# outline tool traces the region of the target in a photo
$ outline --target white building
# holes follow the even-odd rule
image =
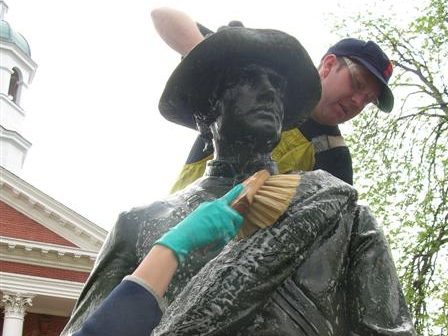
[[[3,312],[0,318],[1,336],[35,336],[39,335],[54,336],[59,334],[67,322],[72,309],[85,281],[93,266],[97,254],[106,236],[106,231],[52,198],[20,178],[20,171],[31,143],[23,134],[23,125],[26,115],[20,104],[23,95],[31,83],[37,67],[31,56],[30,46],[24,37],[13,30],[11,26],[4,18],[8,8],[4,1],[0,1],[0,292]]]

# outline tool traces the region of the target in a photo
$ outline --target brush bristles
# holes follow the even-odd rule
[[[274,175],[269,177],[260,188],[254,196],[252,204],[250,205],[246,214],[244,223],[238,235],[239,239],[247,237],[260,228],[265,228],[270,226],[275,223],[282,214],[287,210],[292,198],[295,194],[299,181],[299,175],[295,174],[288,175],[284,174],[280,175]]]

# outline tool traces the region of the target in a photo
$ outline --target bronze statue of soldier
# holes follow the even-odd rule
[[[289,208],[271,228],[259,231],[247,239],[231,243],[218,255],[211,249],[193,254],[178,271],[166,297],[171,304],[156,335],[413,335],[413,329],[391,257],[384,236],[367,209],[356,204],[356,192],[352,187],[323,171],[301,173],[301,181]],[[216,157],[208,163],[204,177],[181,191],[161,201],[123,213],[107,238],[63,335],[71,335],[125,275],[131,273],[159,237],[182,219],[201,203],[221,196],[234,185],[261,169],[268,169],[273,175],[278,172],[269,154],[280,138],[282,127],[292,127],[305,118],[320,97],[320,83],[318,75],[306,51],[295,38],[279,31],[235,27],[222,30],[206,39],[187,55],[171,75],[158,107],[164,117],[178,124],[199,130],[207,141],[213,141]]]

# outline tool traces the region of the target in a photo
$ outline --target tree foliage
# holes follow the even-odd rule
[[[383,224],[393,251],[406,297],[419,335],[448,335],[448,181],[447,177],[448,153],[448,2],[444,0],[429,0],[421,2],[415,16],[408,22],[400,21],[400,13],[389,12],[387,16],[366,11],[338,23],[336,27],[339,34],[374,40],[386,51],[393,61],[394,67],[392,85],[395,96],[395,106],[392,113],[386,114],[371,108],[353,120],[353,131],[348,140],[353,157],[355,174],[355,184],[360,192],[361,198],[367,201]],[[379,5],[385,7],[386,1]]]

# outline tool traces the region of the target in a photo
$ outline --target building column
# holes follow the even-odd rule
[[[23,330],[23,326],[26,308],[32,305],[32,300],[33,296],[20,293],[3,293],[2,301],[4,305],[4,318],[3,331],[2,336],[22,336]]]

